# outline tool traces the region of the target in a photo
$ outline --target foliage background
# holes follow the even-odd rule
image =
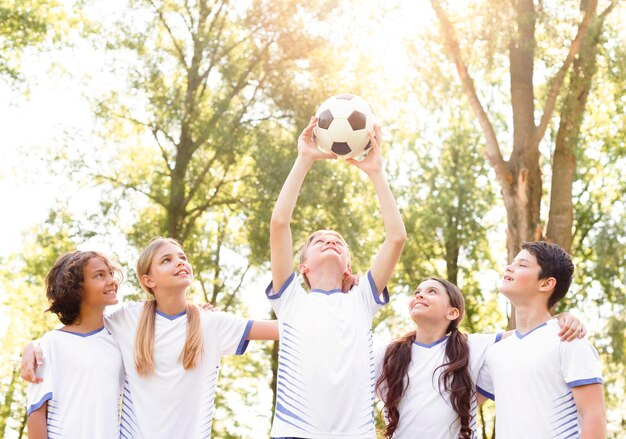
[[[58,324],[45,310],[42,279],[58,255],[76,248],[101,250],[115,258],[128,276],[123,288],[125,300],[142,300],[134,280],[134,262],[142,246],[155,234],[173,235],[183,242],[198,275],[190,296],[195,300],[213,302],[218,308],[257,318],[271,317],[262,292],[268,280],[268,223],[275,198],[295,156],[295,139],[319,102],[340,91],[362,95],[371,103],[383,126],[388,173],[410,236],[391,288],[394,299],[375,321],[376,342],[382,344],[411,328],[404,313],[408,295],[423,276],[440,275],[459,284],[468,302],[464,330],[485,333],[506,326],[510,309],[497,292],[498,275],[507,260],[506,213],[494,172],[483,156],[486,143],[446,52],[445,40],[431,4],[440,3],[448,11],[484,108],[488,111],[506,157],[511,151],[513,132],[507,46],[515,22],[510,3],[487,0],[435,2],[270,1],[84,0],[0,0],[0,125],[2,129],[0,176],[2,210],[0,264],[0,437],[25,438],[25,385],[16,374],[22,345]],[[571,196],[573,215],[571,248],[577,267],[577,280],[563,306],[587,321],[590,337],[602,356],[610,437],[619,438],[626,429],[625,374],[626,217],[624,169],[626,148],[626,42],[624,1],[599,1],[598,12],[612,8],[599,32],[593,75],[575,146],[575,179]],[[359,173],[339,162],[318,164],[305,182],[293,223],[295,241],[300,243],[311,229],[336,227],[349,241],[356,271],[365,272],[383,233],[372,191]],[[213,437],[266,437],[271,421],[276,346],[256,342],[245,357],[224,360]],[[577,2],[545,0],[533,4],[537,19],[534,82],[538,108],[582,16]],[[552,166],[559,127],[576,77],[567,77],[545,136],[539,146],[541,173],[546,183],[563,170]],[[493,436],[493,407],[486,404],[481,413],[484,439]],[[552,187],[544,183],[541,195],[542,228],[546,227]]]

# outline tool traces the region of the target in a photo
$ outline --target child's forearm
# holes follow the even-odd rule
[[[292,216],[298,197],[300,191],[305,178],[313,162],[308,162],[298,156],[281,190],[273,211],[271,221],[272,226],[289,227]]]
[[[27,426],[28,434],[29,439],[47,439],[47,414],[46,416],[47,408],[47,401],[40,408],[33,412],[28,416]]]
[[[302,185],[305,177],[313,163],[298,157],[295,162],[281,190],[273,211],[270,224],[270,233],[271,267],[273,287],[275,291],[281,288],[293,271],[293,258],[292,237],[290,228],[290,224],[294,208]]]
[[[396,265],[401,255],[407,236],[404,224],[398,208],[382,169],[368,174],[374,185],[379,201],[386,235],[383,243],[375,258],[370,270],[373,279],[378,292],[380,292],[386,286],[392,275]]]
[[[386,239],[395,242],[403,246],[407,238],[406,232],[402,217],[399,210],[396,202],[383,170],[369,175],[373,183],[379,202],[386,235]]]

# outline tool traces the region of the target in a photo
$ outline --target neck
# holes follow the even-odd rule
[[[186,292],[186,288],[181,290],[167,291],[155,289],[153,290],[157,303],[157,309],[162,312],[168,315],[176,315],[186,310],[187,305]]]
[[[515,306],[515,316],[516,330],[521,333],[524,334],[530,331],[545,322],[546,322],[552,318],[549,312],[543,304],[541,306],[520,304]]]
[[[431,344],[436,341],[440,340],[446,335],[447,323],[445,327],[435,324],[431,324],[428,322],[421,322],[418,324],[416,324],[416,341],[422,344]]]
[[[62,328],[73,332],[86,333],[99,329],[104,325],[104,308],[94,309],[87,309],[81,307],[78,319],[74,322],[72,324],[66,325]]]
[[[325,271],[327,270],[319,270],[313,276],[311,273],[307,273],[307,277],[311,286],[311,289],[317,289],[327,291],[329,291],[342,288],[343,273],[339,273],[335,270]]]

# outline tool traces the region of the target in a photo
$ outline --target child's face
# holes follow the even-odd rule
[[[347,269],[349,262],[349,256],[347,247],[337,234],[328,232],[330,233],[321,233],[312,240],[305,254],[305,263],[309,268],[313,268],[319,264],[323,264],[330,260],[335,260],[338,264]]]
[[[501,283],[499,289],[507,298],[515,297],[521,294],[527,294],[538,290],[541,283],[539,276],[541,268],[537,262],[536,257],[526,250],[522,250],[517,254],[512,263],[505,267],[504,273],[501,279]]]
[[[178,246],[172,243],[168,242],[159,247],[152,260],[149,273],[141,277],[143,281],[152,291],[186,288],[190,286],[193,280],[193,270],[183,250]]]
[[[459,314],[459,310],[450,305],[450,299],[443,285],[438,281],[431,279],[427,279],[420,284],[416,289],[413,296],[409,301],[409,313],[412,320],[416,323],[425,319],[443,323],[447,326],[450,321],[456,319]]]
[[[118,303],[117,294],[118,286],[118,282],[114,277],[114,272],[111,266],[99,257],[92,257],[83,267],[82,299],[81,306],[98,307],[103,307]]]

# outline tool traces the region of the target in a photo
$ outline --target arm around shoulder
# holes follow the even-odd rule
[[[251,327],[246,340],[279,340],[278,322],[277,320],[254,320]]]

